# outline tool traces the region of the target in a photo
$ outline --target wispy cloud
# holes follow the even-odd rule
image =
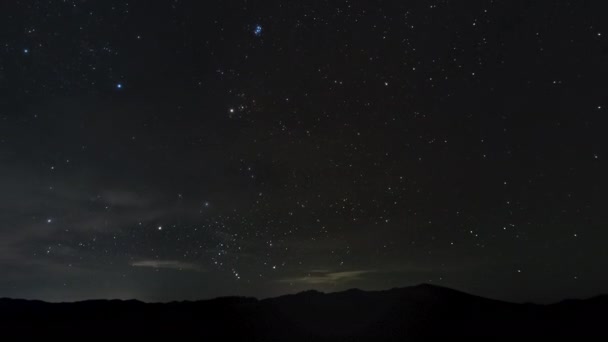
[[[113,190],[111,191],[106,191],[102,194],[102,198],[109,204],[113,206],[126,207],[144,207],[150,204],[150,199],[142,196],[134,192],[123,190]]]
[[[313,285],[336,284],[340,284],[362,279],[367,274],[375,272],[374,270],[360,270],[336,272],[332,272],[325,270],[313,270],[303,277],[287,278],[281,279],[280,282],[295,283]]]
[[[140,261],[132,262],[130,266],[139,267],[144,267],[162,269],[188,270],[193,271],[203,271],[202,267],[196,264],[192,263],[182,262],[178,261],[146,260],[142,260]]]

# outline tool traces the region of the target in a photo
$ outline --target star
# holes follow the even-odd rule
[[[122,89],[123,87],[122,83],[118,83],[116,86],[117,89]]]
[[[158,230],[160,231],[164,228],[162,226],[158,226]]]
[[[29,54],[29,48],[28,50],[27,48],[23,50],[24,55],[25,54]]]

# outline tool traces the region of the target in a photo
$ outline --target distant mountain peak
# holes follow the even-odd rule
[[[311,289],[309,290],[303,291],[298,293],[298,294],[303,295],[322,295],[326,293],[313,289]]]

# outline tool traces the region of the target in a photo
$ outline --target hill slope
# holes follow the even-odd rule
[[[515,304],[488,299],[437,286],[420,285],[412,287],[373,292],[354,290],[328,294],[312,291],[263,300],[252,298],[234,297],[195,302],[147,303],[136,301],[92,301],[52,304],[39,301],[0,299],[0,330],[5,335],[33,336],[116,337],[195,337],[199,338],[226,337],[246,338],[250,340],[285,339],[365,339],[400,340],[406,337],[467,336],[608,336],[608,331],[603,328],[608,321],[604,313],[608,308],[608,297],[602,296],[586,300],[570,300],[551,305]]]

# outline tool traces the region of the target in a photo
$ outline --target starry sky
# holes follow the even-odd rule
[[[226,295],[271,296],[311,289],[337,291],[355,287],[373,291],[428,282],[502,300],[547,302],[608,292],[607,212],[608,34],[604,1],[353,1],[35,0],[13,0],[0,3],[0,296],[62,301],[96,298],[135,298],[148,301],[192,300]]]

